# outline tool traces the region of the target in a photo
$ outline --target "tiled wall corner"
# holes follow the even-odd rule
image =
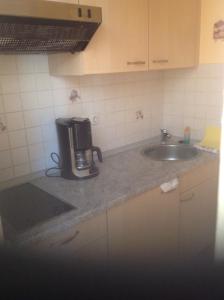
[[[7,126],[7,130],[0,133],[0,182],[41,170],[53,166],[50,156],[51,151],[59,152],[55,127],[55,119],[61,117],[81,116],[89,118],[97,124],[92,126],[94,144],[101,147],[103,151],[111,149],[148,138],[159,134],[158,130],[162,123],[163,80],[160,72],[150,72],[89,76],[78,78],[61,78],[49,76],[47,56],[41,55],[14,55],[0,55],[0,121]],[[78,90],[79,98],[73,104],[69,98],[73,89]],[[140,109],[144,115],[144,119],[136,120],[136,113]]]
[[[190,126],[192,130],[192,137],[196,139],[202,139],[206,126],[213,125],[221,126],[221,119],[223,107],[224,71],[224,66],[220,64],[215,65],[211,64],[212,65],[200,65],[197,69],[179,70],[168,71],[164,72],[164,96],[163,119],[163,126],[168,128],[173,135],[183,136],[183,131],[186,126]]]

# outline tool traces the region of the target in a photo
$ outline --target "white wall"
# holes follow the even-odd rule
[[[0,60],[0,119],[7,127],[7,131],[0,133],[0,182],[44,169],[52,166],[49,156],[52,151],[58,151],[56,134],[54,122],[56,118],[61,117],[80,116],[92,118],[96,116],[99,124],[92,127],[94,143],[104,151],[135,142],[157,135],[162,124],[162,100],[163,80],[160,72],[119,74],[99,76],[91,76],[79,78],[58,78],[49,76],[47,57],[42,55],[10,56],[1,55]],[[78,90],[80,97],[78,101],[72,104],[69,98],[72,89]],[[136,120],[136,113],[139,109],[143,111],[144,119]]]
[[[196,139],[202,139],[206,126],[210,125],[221,126],[223,96],[222,92],[224,87],[224,65],[219,64],[215,65],[201,65],[197,68],[193,69],[168,71],[164,72],[164,96],[163,119],[163,126],[168,128],[174,135],[183,136],[183,131],[186,126],[190,126],[192,130],[192,137]]]

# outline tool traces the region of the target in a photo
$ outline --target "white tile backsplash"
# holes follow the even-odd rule
[[[15,177],[18,177],[28,175],[30,172],[30,167],[29,163],[24,163],[26,164],[22,164],[20,165],[14,166],[14,171]]]
[[[0,151],[0,169],[4,169],[8,168],[12,166],[12,163],[10,151],[6,150],[7,151]]]
[[[50,77],[48,73],[38,73],[35,75],[37,88],[38,91],[49,90],[51,88],[51,84]]]
[[[6,116],[6,122],[7,128],[10,132],[11,131],[24,128],[24,119],[23,112],[17,112],[13,113],[7,113]]]
[[[16,94],[6,94],[3,96],[4,102],[4,106],[6,114],[7,113],[21,111],[22,107],[21,99],[19,94],[18,93]]]
[[[8,181],[9,180],[14,178],[15,177],[16,177],[14,172],[13,169],[14,168],[7,168],[1,169],[1,165],[0,168],[0,182]]]
[[[8,75],[17,74],[16,56],[12,55],[1,55],[0,58],[0,75]]]
[[[40,126],[41,124],[41,113],[39,109],[35,110],[25,111],[24,114],[24,118],[25,126],[26,128]]]
[[[24,129],[22,130],[12,131],[8,133],[9,137],[10,144],[11,148],[12,149],[25,146],[27,145],[26,134]]]
[[[3,97],[4,96],[0,95],[0,114],[3,114],[4,112],[4,106]]]
[[[16,166],[16,165],[20,165],[29,161],[28,150],[27,152],[27,147],[22,147],[24,148],[20,148],[12,149],[12,157],[13,165]]]
[[[52,107],[53,103],[52,91],[51,90],[48,90],[44,91],[38,91],[38,107],[41,108]]]
[[[41,143],[37,144],[29,145],[29,152],[30,160],[33,161],[42,159],[44,156],[44,145]]]
[[[55,118],[76,116],[89,117],[92,122],[93,142],[104,151],[132,143],[158,135],[162,126],[168,127],[172,134],[182,135],[185,126],[192,126],[192,137],[199,138],[203,135],[205,127],[209,125],[220,124],[223,99],[222,93],[223,87],[223,65],[203,65],[196,69],[178,70],[173,70],[162,72],[139,72],[77,77],[53,77],[49,75],[47,55],[23,55],[17,56],[11,55],[7,56],[1,55],[0,60],[0,120],[7,125],[7,131],[0,134],[0,182],[16,177],[39,171],[55,165],[50,159],[50,152],[58,152],[57,136],[55,122]],[[73,89],[78,92],[79,98],[73,103],[69,98]],[[144,119],[136,119],[136,111],[142,111]]]
[[[8,134],[7,134],[3,132],[4,133],[0,133],[0,151],[5,150],[11,149],[10,148]]]
[[[42,141],[42,131],[41,127],[32,127],[34,128],[30,128],[26,130],[27,137],[27,141],[29,145],[35,144],[37,143],[41,143]]]
[[[19,74],[29,74],[34,73],[34,57],[31,55],[19,55],[17,56],[16,57],[17,65],[17,69]]]
[[[35,91],[37,90],[36,86],[35,75],[33,74],[29,74],[25,75],[20,75],[19,78],[20,90],[22,93],[25,92],[30,92]]]
[[[223,108],[223,97],[222,92],[224,88],[224,65],[200,65],[197,69],[168,71],[164,72],[164,95],[163,118],[163,126],[166,127],[174,134],[183,136],[184,128],[190,125],[192,137],[196,139],[202,139],[204,134],[205,128],[210,125],[214,125],[221,126],[221,120]]]
[[[38,94],[35,92],[27,92],[25,93],[21,93],[20,95],[22,103],[23,110],[33,110],[38,108]]]
[[[44,158],[42,158],[38,160],[31,161],[31,170],[32,172],[36,172],[44,170],[46,168],[46,164]]]
[[[20,91],[19,78],[17,75],[3,75],[5,76],[0,76],[0,81],[1,89],[3,94],[14,93],[18,93]]]

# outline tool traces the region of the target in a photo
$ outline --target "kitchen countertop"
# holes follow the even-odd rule
[[[31,183],[66,202],[74,205],[77,209],[55,218],[28,231],[20,235],[15,241],[20,244],[44,239],[50,234],[65,230],[71,226],[73,226],[111,207],[117,203],[121,202],[138,195],[158,186],[163,183],[169,181],[194,167],[212,160],[216,159],[217,155],[201,151],[197,157],[188,161],[154,161],[142,155],[142,150],[149,145],[154,145],[159,143],[159,138],[154,138],[138,144],[113,152],[106,156],[102,164],[98,164],[100,171],[99,176],[83,181],[74,181],[66,180],[60,177],[49,178],[47,177],[41,177],[31,181]]]

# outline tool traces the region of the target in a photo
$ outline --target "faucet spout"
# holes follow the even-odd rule
[[[167,129],[161,129],[161,144],[165,144],[167,141],[167,140],[171,138],[172,136],[168,131]]]

